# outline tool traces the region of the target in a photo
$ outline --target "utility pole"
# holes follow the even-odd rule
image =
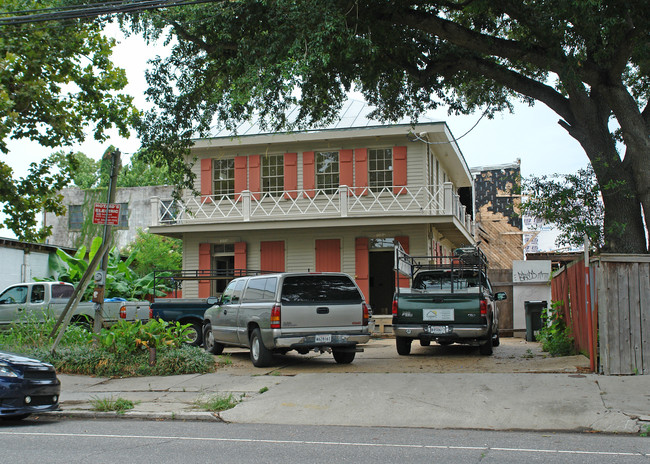
[[[108,245],[111,239],[111,233],[112,227],[108,221],[111,205],[115,202],[117,178],[119,172],[121,160],[121,154],[118,148],[114,151],[106,154],[103,159],[107,159],[110,155],[111,163],[111,168],[109,182],[108,195],[102,245],[105,246],[105,252],[102,259],[101,268],[95,275],[95,293],[93,298],[94,304],[95,314],[93,332],[98,335],[103,324],[103,313],[104,297],[106,273],[108,265],[108,256],[110,249]]]

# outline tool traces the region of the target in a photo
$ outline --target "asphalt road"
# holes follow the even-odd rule
[[[650,461],[650,437],[590,434],[530,433],[440,430],[409,428],[253,425],[172,421],[144,422],[133,420],[57,420],[43,418],[26,420],[22,422],[0,422],[0,436],[1,462],[20,464],[38,462],[55,463],[198,463],[207,462],[230,463],[334,463],[341,462],[364,463],[392,462],[507,463],[646,463]]]

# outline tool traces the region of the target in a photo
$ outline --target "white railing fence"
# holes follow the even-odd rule
[[[244,191],[238,194],[228,195],[193,196],[182,200],[162,201],[155,196],[151,201],[153,225],[203,223],[217,220],[230,221],[280,220],[329,217],[352,217],[386,215],[444,215],[456,217],[470,231],[472,222],[451,183],[446,183],[442,186],[415,186],[374,188],[341,186],[337,189],[292,190],[274,193]]]

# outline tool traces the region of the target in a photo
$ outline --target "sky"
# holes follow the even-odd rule
[[[532,107],[517,103],[514,114],[506,113],[498,114],[491,120],[484,118],[472,129],[480,117],[480,113],[467,116],[448,116],[444,108],[428,114],[428,118],[446,122],[455,137],[469,167],[508,164],[520,159],[522,176],[574,173],[587,165],[588,159],[578,143],[557,124],[559,117],[544,105],[539,103]],[[125,39],[114,24],[106,31],[120,41],[114,49],[113,60],[116,65],[125,69],[129,82],[123,92],[132,95],[135,103],[140,109],[148,107],[144,95],[146,87],[145,74],[147,59],[166,53],[162,45],[148,45],[136,35]],[[39,161],[55,151],[27,141],[9,141],[8,145],[10,152],[2,158],[14,169],[15,176],[23,176],[27,173],[30,163]],[[82,152],[93,159],[99,159],[108,146],[115,145],[122,153],[122,159],[125,163],[139,147],[139,140],[134,136],[128,139],[120,138],[115,131],[110,131],[111,136],[107,141],[100,143],[91,138],[83,143],[65,149]],[[10,231],[0,228],[0,237],[14,237]]]

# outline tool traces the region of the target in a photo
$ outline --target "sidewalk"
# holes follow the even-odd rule
[[[115,379],[62,375],[61,411],[53,414],[78,417],[115,417],[116,413],[99,413],[92,410],[91,400],[97,398],[124,398],[136,403],[135,409],[118,416],[126,418],[224,421],[244,423],[417,427],[466,429],[575,431],[584,430],[618,433],[636,433],[650,423],[650,376],[614,377],[584,373],[586,357],[578,356],[564,359],[563,365],[552,357],[555,373],[549,373],[548,365],[534,344],[526,344],[526,357],[532,350],[534,358],[512,358],[522,343],[516,339],[497,348],[501,356],[488,359],[471,352],[454,358],[457,372],[449,372],[449,368],[431,369],[430,364],[436,362],[423,346],[410,357],[399,357],[393,354],[391,340],[373,340],[350,366],[338,366],[325,354],[307,358],[295,356],[282,360],[270,370],[252,368],[244,350],[232,352],[233,364],[210,374]],[[195,409],[195,400],[216,395],[231,395],[241,402],[233,409],[215,414]],[[509,357],[518,372],[503,372],[503,360]],[[374,365],[384,365],[385,372],[377,372]],[[527,371],[520,366],[527,360],[531,361]],[[475,359],[480,369],[471,364]],[[286,365],[287,360],[298,365]]]

